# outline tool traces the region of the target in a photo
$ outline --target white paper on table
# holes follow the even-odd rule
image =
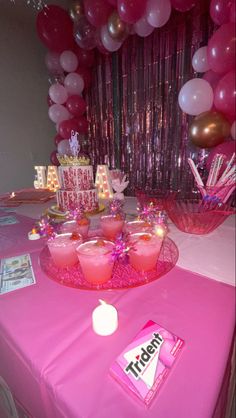
[[[6,293],[22,288],[23,288],[36,283],[36,282],[32,266],[31,259],[29,253],[24,255],[16,256],[17,257],[6,258],[1,260],[0,275],[0,295]]]

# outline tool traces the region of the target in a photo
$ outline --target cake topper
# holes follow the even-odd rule
[[[78,132],[74,132],[72,129],[71,134],[71,136],[69,140],[70,148],[72,156],[77,157],[79,153],[80,149],[79,141],[78,140],[77,135],[78,137]]]

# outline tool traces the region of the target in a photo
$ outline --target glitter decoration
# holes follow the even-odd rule
[[[135,252],[135,246],[129,244],[128,241],[127,236],[124,234],[120,234],[115,241],[115,245],[112,252],[112,260],[114,261],[121,260],[124,262],[128,262],[128,253],[130,249],[134,250]]]
[[[24,3],[28,6],[30,6],[37,11],[39,11],[43,9],[43,7],[46,7],[47,5],[45,1],[41,0],[24,0]],[[12,1],[10,2],[15,4],[16,2],[16,0],[9,0]]]
[[[115,198],[110,201],[108,205],[108,213],[109,215],[113,215],[115,216],[119,214],[122,217],[124,217],[123,206],[124,206],[124,202],[120,200]]]
[[[35,229],[40,235],[44,237],[48,237],[50,239],[54,239],[56,235],[56,233],[55,229],[50,222],[50,218],[49,218],[45,216],[43,217],[41,217],[39,221],[36,224]]]
[[[70,210],[67,216],[67,219],[71,220],[75,220],[76,221],[81,219],[85,217],[85,209],[83,205],[81,203],[79,206],[75,208]]]

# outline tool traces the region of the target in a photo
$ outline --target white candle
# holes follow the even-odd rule
[[[101,300],[99,300],[100,304],[99,306],[95,308],[92,314],[92,324],[94,332],[98,334],[98,335],[105,336],[110,335],[115,332],[118,326],[118,315],[117,311],[115,307],[109,304],[108,304]]]
[[[31,240],[35,240],[40,239],[40,235],[41,234],[37,233],[38,232],[34,229],[32,230],[28,233],[28,239]]]

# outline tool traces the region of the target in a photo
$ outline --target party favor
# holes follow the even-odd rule
[[[184,341],[150,319],[137,335],[116,360],[111,367],[110,372],[113,377],[120,383],[127,392],[131,391],[134,394],[147,406],[148,406],[168,375],[176,358],[184,345]]]

